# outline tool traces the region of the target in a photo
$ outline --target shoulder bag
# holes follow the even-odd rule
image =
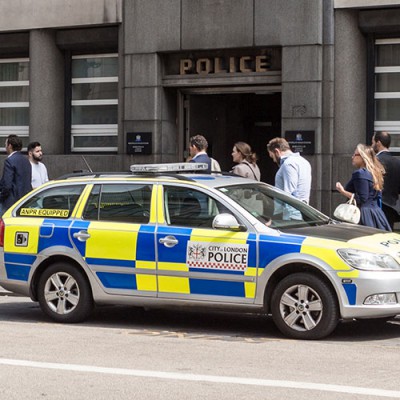
[[[334,212],[334,217],[339,220],[355,224],[358,224],[360,220],[360,211],[356,204],[356,202],[353,194],[349,201],[343,204],[338,205]]]
[[[251,166],[250,165],[248,162],[242,162],[242,164],[244,164],[248,166],[251,171],[253,175],[255,180],[258,180],[254,171],[253,167]]]

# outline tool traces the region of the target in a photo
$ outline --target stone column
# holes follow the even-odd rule
[[[39,141],[42,145],[45,154],[64,154],[64,149],[64,59],[63,54],[57,47],[55,41],[55,32],[50,30],[32,30],[30,33],[30,141]]]
[[[367,93],[366,89],[367,75],[367,62],[366,41],[358,26],[358,10],[335,10],[335,87],[335,102],[334,106],[335,112],[333,145],[334,151],[332,188],[338,180],[344,184],[349,180],[354,169],[352,165],[351,156],[358,143],[366,143],[366,105]],[[344,198],[338,192],[334,191],[332,211],[337,204],[342,203]]]

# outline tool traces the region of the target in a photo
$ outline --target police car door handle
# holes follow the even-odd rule
[[[163,244],[167,247],[173,247],[179,243],[179,241],[173,236],[167,236],[163,238],[160,238],[158,243]]]
[[[90,234],[86,231],[81,231],[73,233],[73,237],[77,239],[82,242],[85,241],[90,238]]]

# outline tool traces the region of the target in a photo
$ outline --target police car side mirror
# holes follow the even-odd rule
[[[239,223],[236,218],[232,215],[227,213],[223,213],[216,216],[213,221],[212,226],[215,229],[221,229],[235,231],[245,231],[247,230],[245,226],[240,224]]]

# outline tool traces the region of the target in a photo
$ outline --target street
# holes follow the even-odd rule
[[[163,399],[354,399],[400,398],[400,320],[385,322],[369,321],[341,324],[331,336],[325,340],[309,342],[284,339],[270,319],[258,316],[217,313],[208,314],[184,310],[149,310],[119,306],[98,307],[90,320],[79,325],[64,325],[53,323],[44,316],[38,306],[27,298],[10,295],[3,291],[0,296],[0,334],[1,338],[0,371],[0,399],[7,399],[84,399],[118,399],[122,398]]]

